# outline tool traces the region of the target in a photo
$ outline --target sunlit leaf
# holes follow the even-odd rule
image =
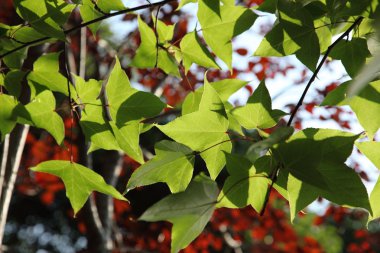
[[[135,170],[128,182],[127,186],[127,190],[129,190],[139,186],[147,185],[159,182],[167,183],[172,193],[184,191],[190,182],[192,177],[195,157],[192,153],[192,150],[183,145],[177,143],[164,140],[156,144],[156,156]]]
[[[4,94],[0,94],[0,123],[1,121],[0,128],[0,139],[1,143],[3,141],[6,134],[10,133],[16,124],[16,121],[12,116],[14,108],[17,106],[18,102],[13,96],[8,95]]]
[[[263,129],[272,127],[277,124],[279,118],[287,114],[279,110],[272,110],[271,98],[267,89],[264,81],[263,81],[248,100],[246,105],[242,107],[238,107],[232,111],[232,113],[238,121],[244,128],[248,129],[259,128]]]
[[[177,63],[173,55],[169,51],[169,49],[165,49],[160,46],[158,48],[158,56],[157,53],[157,40],[154,32],[139,16],[138,20],[138,24],[141,38],[141,43],[139,47],[136,52],[136,54],[132,61],[131,65],[140,68],[151,68],[155,67],[157,61],[157,67],[161,69],[166,73],[176,76],[180,76]],[[165,25],[162,23],[158,23],[158,25]],[[163,43],[166,41],[159,41],[159,43]]]
[[[219,0],[199,0],[199,7],[197,15],[202,28],[203,35],[207,43],[218,57],[226,63],[230,70],[232,67],[232,48],[231,39],[244,32],[252,26],[257,16],[249,9],[241,7],[241,6],[225,5],[220,6]]]
[[[127,200],[112,186],[107,184],[101,176],[92,170],[79,164],[68,161],[51,160],[46,162],[41,163],[30,169],[34,171],[48,173],[61,178],[65,186],[66,191],[66,195],[70,201],[74,211],[74,215],[81,209],[87,200],[89,195],[94,191],[100,192],[111,196],[120,200]]]
[[[45,90],[36,96],[31,102],[26,105],[19,104],[14,110],[14,117],[17,117],[17,122],[23,124],[28,124],[35,127],[44,129],[50,133],[54,138],[58,144],[62,144],[64,139],[64,132],[65,134],[64,124],[62,118],[55,112],[55,108],[56,104],[55,99],[51,91]]]

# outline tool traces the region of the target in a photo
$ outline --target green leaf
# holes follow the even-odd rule
[[[65,186],[66,190],[66,195],[70,201],[71,205],[74,210],[74,216],[82,208],[92,191],[97,191],[102,193],[107,194],[117,199],[122,200],[126,200],[113,186],[109,185],[104,181],[103,177],[98,174],[92,170],[79,164],[68,161],[51,160],[51,161],[44,162],[39,164],[35,167],[31,168],[32,171],[42,172],[54,175],[61,178]]]
[[[198,19],[202,27],[202,32],[206,42],[218,57],[226,63],[230,70],[232,67],[232,48],[231,39],[249,29],[253,24],[257,17],[251,10],[240,6],[224,5],[220,6],[219,0],[199,0]]]
[[[243,87],[249,82],[237,79],[225,79],[217,82],[212,82],[211,85],[218,94],[223,103],[227,102],[230,96]],[[182,108],[182,115],[184,115],[193,112],[198,111],[200,102],[204,91],[204,86],[202,86],[194,92],[189,93],[186,97],[183,103]]]
[[[376,81],[369,84],[357,95],[351,98],[348,95],[348,90],[352,82],[353,81],[349,81],[342,84],[337,88],[331,92],[330,92],[321,105],[326,106],[330,106],[339,105],[337,106],[349,105],[356,115],[359,121],[359,122],[366,131],[369,138],[372,139],[380,127],[380,115],[377,113],[380,109],[380,81]]]
[[[24,44],[38,39],[44,38],[45,36],[37,31],[33,28],[29,26],[22,25],[18,25],[16,26],[12,26],[7,30],[6,34],[9,39],[12,39],[20,44]]]
[[[140,130],[139,121],[148,118],[155,116],[161,112],[166,106],[159,98],[150,93],[139,91],[131,87],[128,77],[122,68],[118,59],[116,57],[115,63],[106,85],[106,95],[108,99],[108,106],[112,121],[109,122],[120,147],[131,157],[140,163],[144,162],[139,144],[139,138]]]
[[[364,155],[379,169],[380,169],[380,157],[378,153],[380,149],[380,143],[378,142],[370,141],[372,142],[358,142],[355,144]],[[380,208],[378,204],[378,201],[380,197],[380,181],[378,178],[377,182],[370,195],[370,201],[373,214],[369,216],[369,221],[376,219],[380,217]]]
[[[199,110],[202,111],[211,111],[219,113],[224,116],[226,116],[225,108],[224,107],[223,102],[216,91],[207,80],[206,75],[205,76],[203,90],[202,96],[200,101],[199,104]]]
[[[380,128],[380,116],[378,112],[380,111],[380,81],[376,81],[369,84],[356,96],[351,99],[349,104],[352,109],[355,113],[358,118],[359,122],[363,127],[366,131],[369,138],[372,139],[374,138],[375,134]]]
[[[36,96],[29,104],[25,105],[19,104],[14,110],[14,116],[17,117],[17,122],[23,124],[28,124],[35,127],[44,129],[50,133],[54,138],[58,144],[62,144],[64,139],[65,133],[64,124],[62,118],[55,112],[55,108],[56,104],[55,99],[51,91],[45,90]]]
[[[39,32],[47,36],[60,39],[61,40],[65,40],[65,35],[61,27],[66,21],[72,11],[76,6],[72,4],[68,4],[63,0],[48,1],[44,0],[15,0],[14,3],[17,13],[25,20],[29,22],[29,24]]]
[[[0,93],[0,123],[1,121],[0,128],[0,137],[1,143],[4,139],[6,134],[10,133],[13,129],[17,122],[13,119],[12,114],[15,107],[17,106],[18,102],[13,96],[11,96],[4,94]]]
[[[101,89],[101,82],[96,80],[92,79],[86,82],[81,78],[75,75],[75,80],[76,88],[78,95],[78,103],[82,105],[82,110],[81,114],[80,125],[85,135],[87,141],[91,142],[89,152],[93,151],[100,148],[107,150],[119,150],[121,149],[118,144],[116,139],[114,136],[110,126],[105,120],[103,114],[103,106],[100,99],[98,99]]]
[[[238,107],[232,111],[232,113],[238,121],[244,128],[248,129],[259,128],[263,129],[272,127],[276,125],[279,119],[280,118],[287,114],[279,110],[272,110],[271,98],[267,89],[263,80],[258,87],[252,95],[248,100],[246,105],[242,107]]]
[[[172,231],[171,253],[176,252],[184,248],[194,240],[203,230],[210,219],[215,208],[215,205],[218,194],[218,188],[215,182],[206,177],[201,175],[196,177],[190,184],[185,192],[177,193],[169,196],[161,200],[149,208],[140,218],[140,220],[151,221],[167,220],[173,224]]]
[[[189,147],[195,151],[201,152],[201,157],[207,161],[210,166],[208,169],[212,178],[216,178],[220,171],[220,165],[222,162],[217,159],[222,159],[221,155],[221,151],[226,150],[231,150],[227,143],[230,142],[229,138],[226,132],[228,128],[228,120],[219,114],[211,111],[199,111],[184,115],[165,125],[156,125],[160,130],[172,139]],[[213,157],[209,154],[218,155]]]
[[[195,157],[192,153],[192,150],[181,144],[165,140],[156,144],[156,156],[135,170],[128,182],[127,187],[127,191],[136,187],[153,184],[159,182],[163,182],[167,184],[172,192],[175,193],[180,192],[185,190],[190,182],[192,177]]]
[[[319,58],[321,50],[319,41],[326,41],[329,37],[331,41],[331,35],[323,38],[319,38],[315,30],[314,23],[309,13],[301,4],[288,1],[281,1],[276,2],[278,11],[279,11],[277,24],[273,28],[265,37],[254,54],[257,56],[284,56],[294,54],[296,54],[296,57],[310,69],[314,70]],[[324,32],[319,33],[320,37],[327,32],[324,28]]]
[[[323,197],[337,204],[365,208],[371,212],[371,210],[366,189],[359,177],[351,168],[347,167],[344,163],[352,151],[353,143],[359,136],[351,133],[327,129],[313,129],[309,128],[299,132],[291,137],[286,143],[281,144],[273,151],[278,160],[284,167],[279,170],[283,173],[288,173],[287,189],[291,211],[291,219],[293,220],[297,212],[301,210],[309,204],[319,196]]]
[[[88,0],[82,0],[82,4],[79,8],[81,16],[83,22],[87,22],[103,16],[109,13],[114,10],[116,11],[125,9],[125,7],[122,2],[123,1],[117,0],[97,0],[93,2],[94,1]],[[89,27],[93,34],[95,35],[97,31],[100,26],[101,22],[96,22],[96,23],[89,25]],[[96,2],[96,5],[93,3]]]
[[[131,121],[127,123],[122,126],[117,126],[114,121],[109,121],[109,123],[120,148],[131,158],[142,165],[144,162],[143,154],[139,145],[140,123],[137,121]]]
[[[26,73],[24,71],[18,70],[10,70],[12,71],[8,72],[4,79],[4,85],[7,90],[9,93],[10,94],[16,97],[19,97],[21,94],[21,82],[22,82],[24,78]]]
[[[321,106],[339,106],[348,105],[349,103],[349,99],[347,96],[347,88],[350,81],[348,81],[341,84],[336,88],[332,91],[329,92],[321,104]]]
[[[10,68],[13,69],[20,69],[24,60],[27,56],[27,47],[24,48],[19,50],[3,58],[4,63]],[[0,36],[0,45],[1,45],[0,49],[0,53],[3,54],[15,49],[19,47],[20,43],[14,41],[7,38],[1,38]]]
[[[59,60],[60,52],[56,53],[49,53],[39,57],[37,61],[33,65],[33,71],[28,74],[27,79],[32,89],[35,89],[37,93],[44,89],[48,89],[52,91],[59,92],[67,96],[68,96],[68,89],[67,80],[64,76],[59,73]],[[74,98],[76,92],[73,86],[70,83],[70,87],[72,98]]]
[[[247,159],[242,156],[234,155],[226,153],[227,165],[227,169],[230,175],[225,182],[222,190],[219,194],[217,208],[221,207],[236,208],[242,208],[250,204],[257,212],[260,212],[264,204],[269,183],[268,174],[257,171],[254,165]]]
[[[208,68],[220,68],[216,62],[215,62],[214,58],[205,46],[201,42],[195,30],[193,32],[186,34],[182,39],[180,45],[183,60],[183,64],[185,68],[185,73],[187,73],[193,63],[195,63],[201,66]]]
[[[226,164],[224,153],[230,153],[232,149],[232,143],[231,143],[228,135],[224,135],[224,139],[220,140],[221,144],[207,150],[201,153],[201,156],[205,162],[212,179],[215,179]],[[227,119],[227,115],[223,103],[215,89],[210,85],[205,77],[204,89],[201,100],[199,104],[199,111],[212,111],[218,113]]]
[[[136,52],[136,54],[132,61],[131,66],[142,68],[153,68],[156,64],[157,48],[156,44],[157,40],[154,32],[139,16],[138,21],[138,25],[140,33],[141,39],[141,43],[139,47]],[[180,74],[178,70],[178,66],[174,56],[169,53],[169,49],[163,49],[162,47],[158,47],[158,52],[157,67],[163,70],[165,73],[180,77]],[[158,24],[158,29],[162,30],[163,28],[159,26],[165,26],[162,22]],[[159,39],[158,43],[163,43],[166,41],[160,41]]]
[[[349,105],[355,113],[360,123],[366,131],[369,138],[373,139],[375,134],[380,127],[380,114],[378,113],[380,110],[380,81],[376,81],[367,85],[357,96],[352,98]]]
[[[283,142],[289,138],[293,133],[294,132],[294,128],[290,127],[282,127],[278,128],[271,134],[266,138],[260,141],[258,141],[251,145],[248,149],[246,153],[246,157],[252,162],[256,160],[257,156],[265,150],[267,150],[275,145]]]
[[[380,170],[380,157],[378,154],[380,146],[380,142],[371,141],[369,142],[356,142],[355,144],[364,155]]]
[[[366,39],[360,38],[352,38],[352,40],[348,41],[343,40],[338,43],[334,48],[330,54],[331,57],[335,59],[341,60],[347,72],[351,77],[355,77],[359,70],[364,66],[367,57],[371,55],[368,49]]]
[[[348,91],[349,97],[351,97],[357,94],[366,87],[366,85],[377,77],[380,70],[380,51],[378,51],[369,62],[369,63],[364,66],[359,73],[353,80],[352,84],[350,86]],[[378,32],[378,37],[380,37],[380,32]]]

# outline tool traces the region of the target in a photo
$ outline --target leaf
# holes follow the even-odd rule
[[[356,142],[355,144],[364,155],[379,169],[380,169],[380,157],[378,154],[380,146],[380,142],[370,141],[368,142]]]
[[[272,110],[271,102],[271,98],[263,80],[258,87],[252,95],[248,100],[246,105],[242,107],[237,107],[231,112],[242,126],[247,129],[259,128],[264,129],[272,127],[276,125],[279,118],[287,114],[279,110]]]
[[[207,80],[206,75],[205,76],[203,90],[202,96],[201,99],[199,103],[199,110],[202,111],[211,111],[219,113],[223,116],[226,116],[225,108],[224,107],[223,102],[216,91]]]
[[[348,105],[349,103],[349,99],[347,96],[347,88],[350,81],[348,81],[341,84],[336,88],[332,91],[329,92],[321,104],[321,106],[339,106]]]
[[[202,158],[208,160],[211,165],[208,169],[212,178],[216,178],[220,171],[219,167],[221,162],[217,159],[223,159],[220,156],[222,150],[231,150],[227,143],[230,141],[226,132],[228,128],[228,120],[217,113],[209,111],[200,111],[184,115],[165,125],[157,125],[158,128],[165,134],[172,139],[189,147],[195,151],[201,152]],[[215,151],[218,155],[215,157],[209,157],[210,154],[214,154]]]
[[[232,67],[232,48],[231,39],[249,29],[253,24],[257,17],[251,10],[240,6],[226,5],[220,6],[219,0],[199,0],[199,4],[197,16],[202,28],[202,32],[205,40],[217,56],[226,63],[230,70]]]
[[[190,149],[183,145],[165,140],[156,144],[156,156],[135,170],[128,182],[127,187],[127,191],[136,187],[153,184],[159,182],[167,183],[172,193],[180,192],[185,190],[190,182],[192,177],[195,157]]]
[[[232,143],[231,143],[228,135],[224,135],[224,137],[221,141],[220,140],[221,144],[207,150],[206,150],[200,154],[206,164],[207,168],[210,173],[212,179],[216,178],[225,165],[226,163],[224,152],[230,153],[232,149]],[[227,115],[223,103],[215,89],[209,84],[205,74],[205,80],[204,89],[201,100],[199,104],[199,111],[212,111],[218,113],[227,119]]]
[[[139,47],[136,52],[136,54],[132,61],[131,66],[142,68],[151,68],[155,67],[156,63],[157,54],[156,37],[154,32],[139,16],[138,21],[138,25],[140,33],[141,39],[141,43]],[[174,57],[169,53],[169,49],[163,49],[162,47],[158,47],[158,52],[157,67],[163,70],[165,73],[180,77],[177,63]],[[158,23],[158,26],[163,25],[163,23]],[[159,41],[159,43],[163,43],[166,41]]]
[[[220,69],[220,68],[209,51],[201,42],[195,30],[193,32],[186,34],[182,39],[180,45],[183,60],[183,64],[185,68],[185,73],[187,73],[193,63],[195,63],[201,66],[208,68],[216,68]]]
[[[127,123],[120,127],[116,125],[114,121],[110,121],[109,123],[120,148],[131,158],[142,165],[144,162],[143,154],[139,145],[140,123],[137,121],[132,121]]]
[[[225,79],[220,81],[210,83],[211,85],[217,93],[219,97],[223,102],[227,102],[230,96],[243,87],[249,82],[237,79]],[[204,91],[204,86],[202,86],[194,92],[189,93],[186,97],[182,105],[182,115],[184,115],[193,112],[198,111],[200,102]]]
[[[61,27],[66,21],[72,11],[76,6],[72,4],[68,4],[63,0],[48,1],[44,0],[15,0],[14,3],[17,12],[23,19],[27,21],[39,32],[47,36],[59,39],[65,41],[65,35]]]
[[[217,208],[223,207],[234,208],[242,208],[250,204],[257,212],[260,212],[264,205],[269,181],[267,173],[260,173],[251,162],[242,156],[234,155],[226,153],[227,165],[227,169],[230,175],[225,182],[222,190],[219,194]]]
[[[55,112],[55,108],[56,104],[55,99],[51,91],[45,90],[36,96],[29,104],[25,105],[20,104],[15,108],[13,112],[15,117],[17,117],[17,122],[21,124],[28,124],[35,127],[44,129],[52,135],[58,144],[63,144],[65,133],[64,124],[62,118]]]
[[[255,52],[254,56],[283,56],[295,54],[298,59],[310,69],[314,71],[319,58],[321,50],[319,41],[321,40],[325,41],[327,38],[319,38],[315,30],[314,23],[308,11],[300,4],[288,1],[276,1],[277,8],[279,12],[277,23],[269,33],[267,33],[265,37]],[[319,33],[320,36],[326,33]],[[330,36],[329,35],[331,41],[331,34]]]
[[[366,131],[369,138],[372,139],[380,127],[380,115],[377,113],[380,109],[380,81],[376,81],[369,84],[357,95],[351,98],[349,97],[347,89],[351,86],[352,81],[349,81],[342,84],[337,88],[328,94],[328,95],[322,103],[323,106],[330,105],[330,106],[335,105],[341,106],[345,105],[349,105],[356,115],[359,121],[359,122]]]
[[[79,8],[81,16],[83,22],[87,22],[103,16],[104,16],[106,12],[107,14],[111,12],[113,10],[121,10],[125,9],[125,7],[122,2],[123,1],[117,0],[97,0],[93,2],[94,1],[88,0],[82,0],[82,4]],[[101,22],[96,22],[96,23],[89,25],[89,27],[93,34],[95,35],[97,31],[101,24]],[[94,3],[94,2],[96,2],[96,8]]]
[[[376,133],[380,127],[380,114],[378,113],[380,110],[380,81],[376,81],[369,84],[360,92],[358,96],[354,97],[350,101],[350,106],[355,113],[360,123],[366,131],[369,138],[373,139]]]
[[[21,49],[11,54],[4,57],[3,60],[6,65],[10,68],[17,69],[21,68],[24,60],[27,56],[27,47],[22,49]],[[7,38],[1,38],[0,36],[0,45],[1,45],[0,49],[0,53],[3,54],[15,49],[19,47],[20,45],[21,44]]]
[[[91,142],[91,144],[88,152],[91,152],[97,149],[114,150],[120,150],[120,148],[108,122],[105,121],[103,114],[103,106],[100,99],[97,98],[100,93],[101,87],[101,82],[96,80],[92,79],[86,82],[81,78],[75,75],[75,80],[76,88],[78,95],[78,103],[82,105],[82,110],[81,114],[80,125],[85,135],[87,141]]]
[[[291,219],[293,220],[297,212],[301,210],[309,204],[319,196],[323,197],[337,204],[350,206],[361,207],[371,211],[367,194],[366,189],[359,177],[351,168],[347,167],[344,163],[348,156],[351,154],[354,141],[359,137],[350,133],[336,130],[324,129],[314,129],[310,128],[299,132],[294,135],[285,143],[278,145],[273,154],[277,157],[279,162],[285,167],[279,170],[283,173],[290,173],[288,177],[287,186],[289,201],[291,209]]]
[[[122,69],[118,58],[116,58],[115,63],[106,85],[106,95],[108,99],[108,107],[112,121],[109,122],[120,147],[132,158],[140,163],[144,163],[141,150],[139,146],[139,138],[140,130],[139,121],[151,117],[155,116],[161,112],[166,106],[159,98],[150,93],[139,91],[131,87],[128,77]]]
[[[250,161],[252,161],[256,160],[257,154],[259,154],[262,152],[267,150],[275,145],[283,142],[289,138],[293,133],[294,132],[294,128],[290,127],[281,127],[277,129],[265,139],[258,141],[252,144],[248,149],[246,153],[246,155]],[[253,157],[249,157],[253,155],[255,156]]]
[[[364,65],[367,57],[371,55],[368,49],[366,39],[360,38],[352,38],[352,40],[348,41],[343,40],[338,43],[334,48],[330,54],[330,58],[331,57],[335,59],[341,60],[347,72],[351,77],[355,77],[359,71]]]
[[[177,252],[184,248],[194,240],[203,230],[210,219],[215,208],[215,205],[218,194],[218,188],[215,182],[202,175],[196,177],[190,184],[186,191],[184,192],[173,194],[161,200],[152,206],[139,218],[140,220],[151,221],[167,220],[173,224],[172,233],[171,252]]]
[[[0,141],[2,142],[4,139],[6,134],[10,133],[13,129],[17,122],[13,119],[12,114],[15,107],[17,106],[18,102],[13,96],[8,95],[0,93],[0,123],[1,121],[0,128]]]
[[[379,169],[380,169],[380,155],[379,157],[380,143],[378,142],[371,141],[369,142],[356,142],[355,144],[364,155]],[[380,217],[380,208],[378,204],[378,201],[380,197],[380,180],[378,179],[370,195],[370,201],[373,214],[369,216],[369,221],[371,221]]]
[[[101,176],[92,170],[79,164],[68,161],[53,160],[45,162],[39,164],[35,167],[30,169],[37,172],[42,172],[54,175],[61,178],[66,188],[66,194],[74,210],[74,217],[78,211],[82,208],[92,191],[97,191],[111,196],[120,200],[127,200],[112,186],[107,184]]]
[[[44,89],[48,89],[52,91],[59,92],[67,96],[69,95],[68,90],[67,78],[59,73],[59,60],[60,52],[57,53],[49,53],[39,57],[37,61],[33,65],[33,71],[28,74],[27,79],[30,85],[35,89],[37,93],[41,92],[41,86],[43,90]],[[70,83],[70,89],[72,97],[74,99],[76,91]]]
[[[8,72],[4,79],[4,85],[7,90],[9,93],[10,94],[16,97],[19,97],[21,94],[21,82],[22,82],[24,78],[26,73],[20,70],[10,70],[12,71]]]
[[[349,97],[351,97],[357,94],[364,88],[365,88],[368,83],[369,82],[373,80],[378,74],[380,70],[380,52],[379,50],[373,57],[369,62],[369,63],[364,66],[359,73],[354,79],[349,88],[348,93]]]

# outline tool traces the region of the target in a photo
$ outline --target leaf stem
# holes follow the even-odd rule
[[[176,0],[164,0],[159,2],[148,4],[142,5],[132,8],[126,9],[108,14],[92,20],[85,22],[66,30],[63,30],[63,33],[66,35],[71,33],[81,28],[101,21],[109,18],[112,17],[132,12],[145,9],[150,8],[157,6],[161,6],[168,3],[175,1]],[[5,53],[0,55],[0,59],[24,48],[38,43],[43,42],[52,38],[48,36],[27,42]]]
[[[298,102],[291,115],[287,124],[287,126],[290,126],[297,112],[302,105],[305,97],[311,85],[314,81],[329,54],[336,45],[343,39],[347,36],[348,36],[351,31],[357,26],[359,26],[363,19],[363,17],[359,17],[342,35],[329,46],[324,55],[306,86]]]

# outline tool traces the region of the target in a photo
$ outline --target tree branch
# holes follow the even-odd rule
[[[8,161],[6,167],[6,171],[4,179],[4,184],[5,188],[3,197],[1,198],[0,209],[0,245],[2,245],[2,241],[3,239],[5,226],[9,209],[11,199],[13,191],[17,176],[17,173],[19,168],[26,139],[29,129],[29,125],[17,125],[12,132],[10,139],[10,145],[8,155]]]
[[[81,28],[101,21],[109,18],[112,17],[132,12],[145,9],[163,5],[172,2],[176,0],[164,0],[162,1],[150,4],[141,5],[133,8],[123,10],[108,14],[92,20],[83,23],[66,30],[63,30],[64,34],[67,35]],[[1,55],[0,54],[0,59],[24,48],[53,38],[47,36],[28,42],[27,42]]]

